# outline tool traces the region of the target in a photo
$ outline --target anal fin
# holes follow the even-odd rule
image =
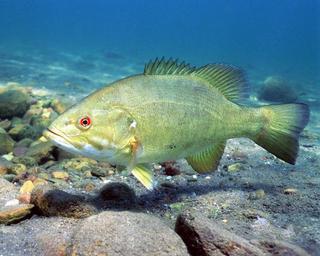
[[[215,144],[215,145],[199,153],[190,156],[186,158],[187,162],[191,165],[194,170],[199,173],[207,173],[215,170],[218,166],[221,158],[224,152],[226,142],[222,142],[222,143]]]
[[[141,164],[134,166],[131,172],[148,190],[152,190],[153,189],[155,185],[153,176],[153,172],[144,165],[142,164]]]

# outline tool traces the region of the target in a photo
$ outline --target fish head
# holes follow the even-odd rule
[[[132,130],[130,127],[130,123],[131,119],[126,111],[117,108],[109,107],[100,107],[90,108],[90,105],[86,104],[79,104],[71,108],[59,116],[44,132],[45,137],[53,141],[54,144],[63,149],[69,152],[82,155],[100,160],[104,160],[117,163],[114,160],[125,154],[128,155],[128,144],[132,135]]]

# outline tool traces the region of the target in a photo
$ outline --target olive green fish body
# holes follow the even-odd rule
[[[200,151],[212,145],[216,142],[223,141],[241,134],[241,130],[247,131],[248,127],[243,125],[243,118],[247,118],[248,111],[229,101],[217,90],[212,89],[202,81],[196,78],[180,76],[149,76],[139,75],[122,80],[112,85],[113,89],[107,88],[103,89],[90,97],[95,98],[101,98],[107,105],[116,106],[128,112],[137,123],[135,136],[142,146],[142,151],[137,161],[142,163],[149,162],[170,160],[183,158]]]
[[[298,141],[299,135],[308,122],[309,110],[307,105],[298,103],[257,107],[246,107],[238,104],[247,94],[247,84],[244,74],[240,69],[220,64],[211,64],[198,68],[172,60],[156,59],[145,66],[144,73],[117,81],[91,94],[57,118],[43,134],[65,150],[115,164],[126,165],[135,177],[150,190],[153,186],[152,172],[146,167],[145,163],[159,162],[184,158],[198,173],[204,173],[216,169],[223,154],[227,139],[239,137],[246,137],[251,139],[274,155],[289,163],[294,164],[297,157],[299,145]]]

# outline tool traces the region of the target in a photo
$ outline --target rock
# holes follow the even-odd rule
[[[7,174],[12,166],[12,163],[9,161],[1,157],[0,158],[0,175],[3,175]]]
[[[15,125],[13,128],[10,129],[8,133],[13,139],[17,140],[21,140],[25,138],[31,138],[35,139],[37,136],[38,135],[33,127],[28,124],[23,123]]]
[[[9,129],[11,125],[11,121],[7,119],[3,119],[5,120],[0,121],[0,128],[5,129],[3,130],[8,130]]]
[[[64,103],[66,102],[63,102],[57,99],[53,99],[55,100],[52,100],[51,105],[54,110],[59,114],[63,113],[67,108],[67,104]]]
[[[26,172],[27,168],[24,164],[13,164],[11,168],[10,169],[10,173],[17,175],[19,175],[25,172]]]
[[[12,152],[15,142],[7,133],[4,129],[0,128],[0,142],[1,140],[0,147],[0,155],[6,154]]]
[[[9,118],[15,116],[21,116],[25,113],[28,108],[30,104],[30,98],[27,93],[24,92],[20,90],[16,90],[10,89],[9,90],[2,92],[0,92],[0,118]]]
[[[284,192],[283,190],[284,194],[289,194],[287,195],[294,194],[295,194],[299,191],[297,189],[293,188],[286,188],[285,190],[284,188]]]
[[[296,101],[298,97],[296,93],[292,88],[289,83],[284,79],[280,77],[275,76],[271,76],[266,78],[262,87],[258,93],[258,97],[260,100],[264,100],[273,102],[284,103],[288,103]]]
[[[24,156],[28,149],[27,147],[14,147],[13,151],[13,155],[16,156]]]
[[[47,216],[60,216],[78,218],[82,218],[90,216],[96,213],[97,211],[83,196],[75,195],[65,192],[61,190],[55,189],[47,185],[42,185],[34,188],[31,195],[31,203],[35,205],[35,208],[39,214]]]
[[[164,166],[164,171],[165,175],[172,176],[180,175],[181,173],[179,169],[174,166],[175,161],[169,161],[162,163],[163,168]]]
[[[273,240],[275,241],[265,240],[260,241],[254,240],[253,243],[260,247],[263,250],[267,253],[271,255],[275,255],[292,256],[311,256],[311,255],[301,248],[283,241]]]
[[[228,172],[236,172],[241,170],[242,168],[243,170],[243,164],[239,163],[235,163],[230,165],[227,167]]]
[[[263,189],[259,189],[255,191],[250,193],[249,195],[249,199],[254,200],[256,200],[261,199],[265,197],[265,191]]]
[[[187,246],[188,250],[191,255],[197,255],[220,256],[224,255],[235,256],[241,255],[244,256],[254,255],[256,256],[265,255],[263,251],[251,244],[246,240],[228,231],[218,224],[199,214],[193,215],[185,213],[179,215],[177,220],[175,229]]]
[[[177,234],[163,223],[160,219],[150,215],[142,213],[125,211],[107,211],[86,219],[82,222],[77,232],[75,232],[70,252],[71,255],[111,255],[115,256],[120,255],[140,256],[141,255],[156,256],[168,255],[172,256],[185,255],[189,255],[183,242]]]
[[[16,197],[18,193],[18,189],[15,185],[8,181],[4,179],[0,178],[0,207],[5,205],[7,201],[9,201],[16,198]]]
[[[83,157],[78,157],[80,158],[65,159],[67,160],[63,161],[62,166],[67,169],[72,169],[83,172],[93,169],[92,167],[97,164],[97,161],[95,160]]]
[[[73,234],[78,225],[79,220],[70,218],[56,217],[51,217],[49,218],[33,218],[27,219],[17,225],[13,225],[1,226],[1,232],[0,251],[1,255],[10,256],[25,256],[33,255],[60,256],[67,255],[67,248],[70,243]]]
[[[20,191],[21,194],[26,193],[31,193],[35,186],[34,185],[32,181],[28,180],[29,181],[23,182],[25,183],[21,186]]]
[[[69,174],[67,172],[61,171],[53,171],[51,174],[53,178],[57,179],[61,179],[66,180],[69,178]]]
[[[97,196],[96,201],[97,207],[100,208],[104,209],[109,208],[119,208],[128,209],[136,207],[137,199],[135,193],[127,184],[123,183],[112,182],[107,184],[101,188]]]
[[[15,147],[24,147],[28,148],[31,144],[33,141],[33,140],[29,138],[25,138],[19,141],[15,144]]]
[[[21,205],[2,207],[4,208],[0,209],[0,224],[7,224],[14,223],[24,218],[30,214],[33,207],[33,205],[29,204],[19,204]]]
[[[32,167],[34,167],[38,165],[35,159],[31,157],[25,156],[18,156],[20,157],[15,157],[12,159],[12,163],[18,164],[22,164],[29,168]]]
[[[45,180],[41,178],[37,178],[33,181],[33,185],[36,186],[45,185],[49,183]]]
[[[57,153],[56,151],[56,147],[50,142],[41,142],[31,147],[30,147],[26,153],[26,155],[35,159],[37,163],[42,164],[50,160],[54,160]]]

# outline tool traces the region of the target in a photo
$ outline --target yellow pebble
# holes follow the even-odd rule
[[[33,181],[33,185],[36,186],[40,185],[47,184],[47,181],[41,178],[37,178]]]
[[[20,192],[21,194],[26,193],[31,193],[34,187],[34,183],[33,185],[32,181],[29,180],[25,182],[24,183],[20,189]]]
[[[67,172],[59,171],[55,171],[51,173],[52,177],[58,179],[67,179],[69,178],[69,174]]]

